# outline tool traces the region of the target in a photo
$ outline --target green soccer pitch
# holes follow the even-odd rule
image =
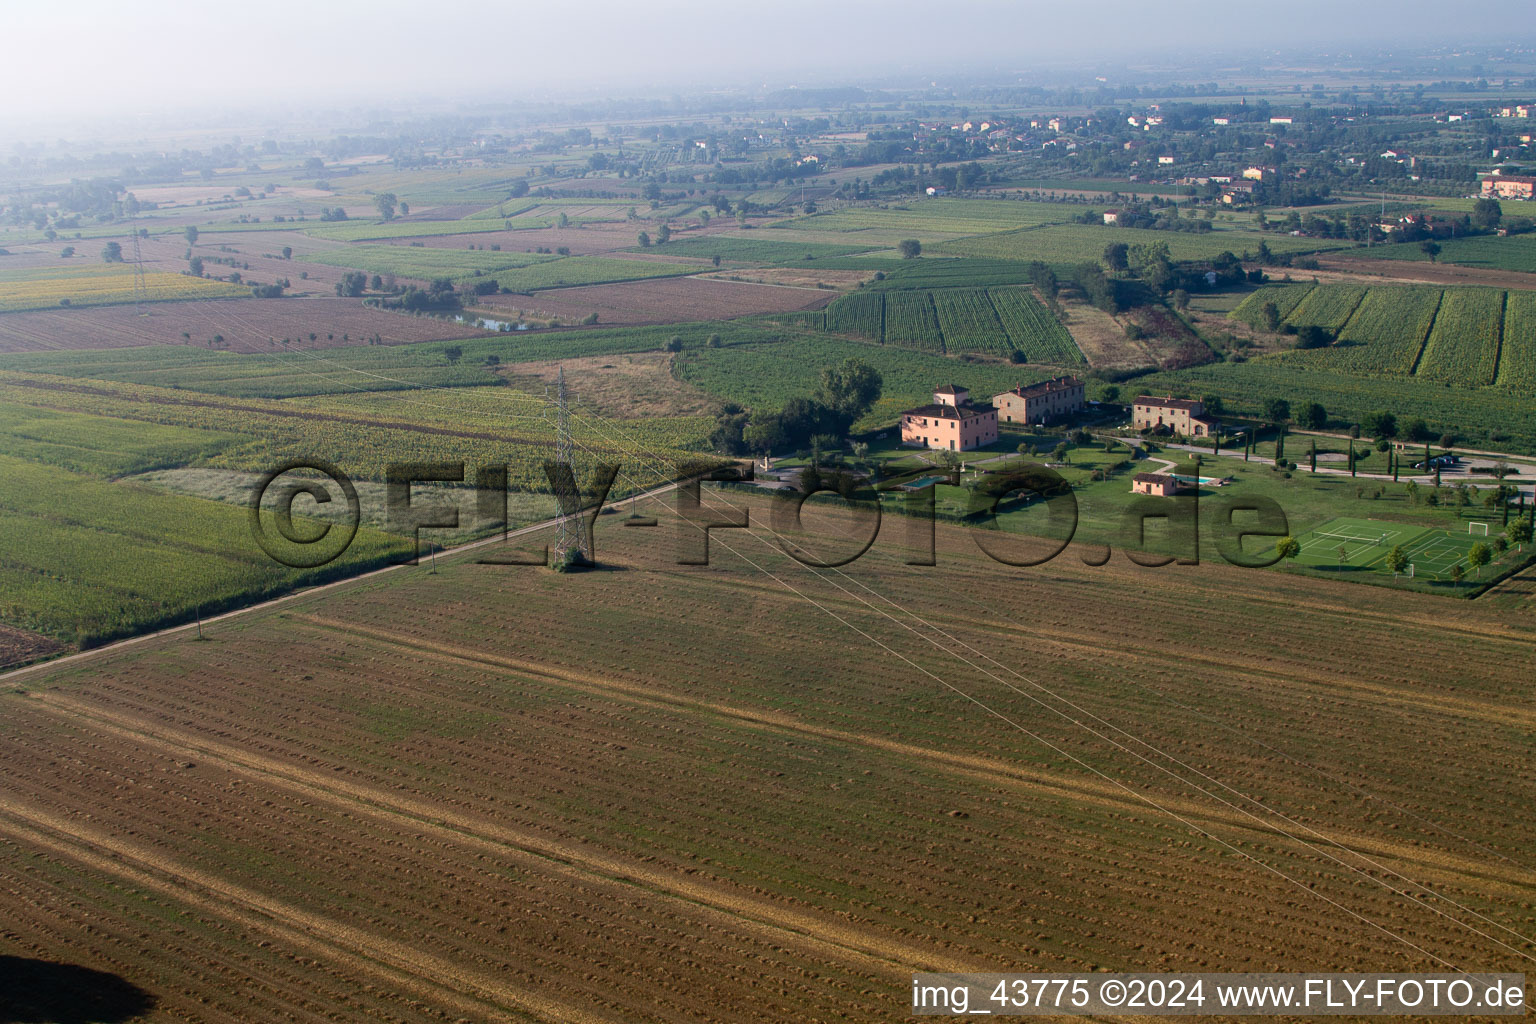
[[[1485,538],[1478,535],[1452,533],[1445,530],[1351,517],[1339,517],[1322,524],[1298,538],[1301,548],[1297,562],[1317,569],[1348,569],[1391,574],[1386,557],[1393,547],[1402,546],[1415,578],[1438,580],[1449,579],[1453,567],[1458,564],[1466,566],[1466,556],[1472,546]]]

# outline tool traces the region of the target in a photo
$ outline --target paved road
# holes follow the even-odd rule
[[[1473,487],[1492,488],[1499,482],[1490,476],[1472,476],[1469,469],[1478,466],[1490,468],[1500,459],[1466,459],[1457,466],[1442,468],[1441,483],[1467,483]],[[1347,468],[1320,464],[1314,472],[1319,475],[1350,476],[1362,480],[1392,481],[1392,474],[1360,471],[1352,475]],[[1508,462],[1526,471],[1506,478],[1504,482],[1512,484],[1532,497],[1536,497],[1536,467]],[[1214,455],[1209,447],[1168,443],[1163,448],[1201,453],[1207,459],[1215,457],[1242,460],[1242,451],[1223,450]],[[1424,485],[1433,485],[1433,474],[1420,472],[1410,473],[1400,472],[1398,482],[1416,481]],[[1247,461],[1251,464],[1274,465],[1275,459],[1253,456]],[[1312,472],[1303,461],[1298,460],[1298,472]]]

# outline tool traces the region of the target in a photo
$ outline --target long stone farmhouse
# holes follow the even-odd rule
[[[1086,406],[1084,382],[1073,376],[1062,376],[1030,385],[1023,385],[994,396],[993,401],[1002,422],[1043,424],[1081,412]]]
[[[1133,404],[1133,425],[1138,430],[1154,430],[1165,428],[1171,433],[1193,438],[1210,436],[1221,427],[1219,420],[1205,415],[1202,401],[1142,395],[1136,398]]]

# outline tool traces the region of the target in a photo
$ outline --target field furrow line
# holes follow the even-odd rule
[[[1198,655],[1182,651],[1172,655],[1149,648],[1128,652],[1116,644],[1093,634],[1033,624],[1026,626],[1005,620],[979,618],[935,609],[924,613],[925,621],[955,629],[974,630],[981,628],[1091,653],[1095,659],[1118,658],[1129,664],[1154,664],[1177,669],[1197,664],[1233,678],[1240,674],[1252,679],[1305,684],[1327,689],[1334,696],[1339,689],[1355,691],[1370,698],[1374,707],[1385,701],[1407,708],[1504,725],[1516,722],[1536,730],[1536,710],[1519,710],[1504,704],[1461,697],[1442,697],[1426,694],[1405,695],[1401,690],[1336,675],[1308,671],[1294,664],[1280,671],[1255,664],[1238,664],[1228,657]],[[779,592],[773,585],[749,580],[722,580],[711,577],[708,584],[770,594]],[[818,597],[823,604],[852,612],[868,612],[869,608],[854,598],[839,595]],[[1529,654],[1531,641],[1512,639]],[[1465,634],[1485,640],[1484,634],[1468,630]],[[1456,627],[1436,623],[1442,631]]]
[[[502,982],[393,941],[381,939],[195,869],[176,864],[156,854],[38,808],[22,806],[0,794],[0,826],[7,834],[103,873],[196,907],[200,911],[270,935],[289,945],[414,992],[420,997],[482,1018],[503,1016],[510,1010],[538,1019],[586,1024],[620,1024],[616,1020],[532,994],[512,990]],[[452,979],[453,986],[437,983],[434,978]],[[463,989],[475,990],[479,997],[467,996]]]
[[[899,978],[915,969],[964,972],[975,966],[858,930],[844,924],[684,879],[574,843],[551,840],[397,793],[303,769],[281,759],[249,752],[241,747],[112,710],[107,713],[82,700],[51,692],[28,694],[49,710],[86,721],[91,728],[140,744],[197,755],[241,771],[258,773],[270,782],[350,811],[364,810],[380,820],[402,820],[451,841],[504,857],[512,854],[525,867],[590,884],[596,882],[644,890],[649,896],[683,901],[693,913],[713,913],[730,928],[776,944],[796,944],[817,956],[835,961],[853,961]]]
[[[1445,291],[1442,289],[1437,300],[1435,309],[1423,334],[1419,341],[1417,352],[1408,373],[1409,377],[1416,375],[1423,357],[1428,340],[1434,330],[1435,324],[1445,300]]]
[[[1086,802],[1120,811],[1144,812],[1147,806],[1111,784],[1013,765],[991,758],[943,751],[878,736],[813,726],[773,712],[714,703],[601,677],[442,644],[431,644],[387,631],[305,615],[309,622],[344,633],[369,638],[438,659],[551,679],[590,695],[625,695],[635,704],[706,712],[764,729],[875,749],[920,760],[990,785],[1022,786],[1027,792],[1073,802]],[[1470,879],[1507,884],[1509,893],[1527,894],[1536,882],[1527,872],[1458,857],[1439,851],[1358,835],[1333,833],[1311,824],[1301,831],[1304,839],[1360,856],[1387,858],[1440,872],[1438,881],[1464,885]],[[1259,822],[1238,812],[1215,808],[1204,802],[1157,792],[1156,804],[1187,817],[1260,835],[1271,841],[1303,845],[1285,834],[1297,830]]]

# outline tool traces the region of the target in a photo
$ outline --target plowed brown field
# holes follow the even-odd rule
[[[578,319],[597,312],[600,325],[631,325],[697,321],[820,308],[838,295],[837,291],[733,282],[691,277],[678,277],[619,284],[573,287],[543,291],[531,296],[510,293],[487,297],[479,304],[493,309],[520,309],[536,315]]]
[[[271,339],[277,339],[280,350],[324,348],[363,344],[377,334],[385,345],[484,336],[488,333],[461,323],[428,317],[414,317],[366,307],[358,299],[293,297],[277,299],[235,299],[156,303],[141,317],[132,305],[11,313],[0,316],[0,353],[188,344],[181,332],[187,332],[193,345],[206,346],[214,335],[224,336],[223,350],[235,352],[272,351]],[[284,337],[293,339],[287,347],[280,346]]]
[[[750,506],[753,528],[711,533],[711,567],[677,566],[679,523],[659,504],[657,529],[624,529],[618,516],[599,520],[601,571],[571,576],[452,558],[211,626],[202,644],[183,634],[9,677],[0,698],[0,844],[7,952],[109,969],[159,1000],[151,1019],[686,1021],[891,1020],[905,1015],[911,970],[1525,970],[1536,930],[1529,755],[1536,708],[1528,683],[1536,639],[1529,613],[1218,566],[1085,566],[1075,550],[1039,569],[1012,569],[982,557],[966,531],[940,527],[937,567],[906,566],[906,522],[888,520],[873,551],[842,570],[810,570],[789,560],[771,535],[769,500],[706,492],[707,504]]]

